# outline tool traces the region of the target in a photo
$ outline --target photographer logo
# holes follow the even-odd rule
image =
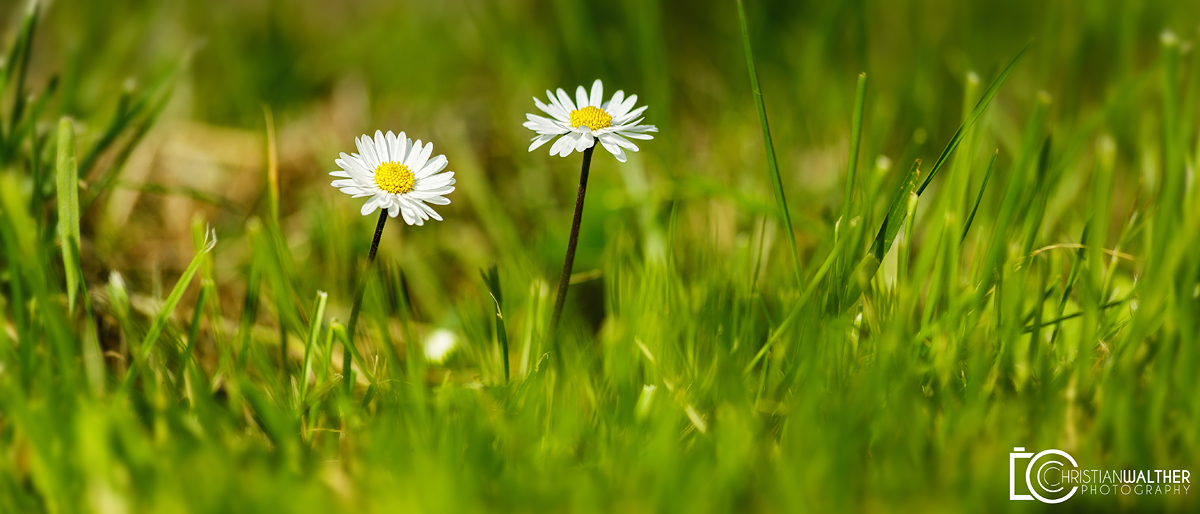
[[[1048,449],[1035,453],[1026,451],[1024,447],[1015,447],[1009,455],[1009,500],[1035,500],[1050,504],[1062,503],[1079,494],[1084,496],[1135,495],[1178,495],[1187,494],[1190,488],[1190,471],[1182,469],[1167,470],[1153,469],[1100,470],[1082,468],[1069,453],[1056,449]]]

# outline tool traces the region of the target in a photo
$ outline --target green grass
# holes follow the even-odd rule
[[[1008,454],[1015,447],[1063,449],[1090,468],[1198,469],[1200,345],[1200,121],[1200,7],[1186,2],[1012,2],[1003,9],[956,1],[816,3],[742,1],[498,2],[63,2],[0,11],[0,409],[0,512],[549,511],[982,512],[1040,510],[1041,503],[1008,501]],[[622,165],[601,151],[593,165],[571,288],[557,341],[547,334],[573,203],[578,161],[525,152],[530,135],[520,124],[542,90],[592,82],[641,97],[660,132]],[[366,259],[376,220],[328,184],[335,156],[376,127],[432,141],[459,179],[442,222],[416,227],[388,222],[374,267]],[[1075,510],[1193,511],[1199,490],[1185,496],[1073,497]],[[451,335],[457,346],[442,358],[427,357],[428,343]],[[348,323],[359,283],[366,285],[360,318]]]

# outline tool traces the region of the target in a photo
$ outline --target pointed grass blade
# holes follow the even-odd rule
[[[305,352],[299,378],[300,384],[299,404],[304,405],[307,397],[309,376],[312,372],[312,362],[314,350],[317,346],[327,301],[327,293],[318,290],[315,300],[313,312],[310,322],[308,335],[306,339]]]
[[[841,215],[842,224],[848,222],[856,177],[858,156],[861,142],[862,125],[866,87],[866,72],[859,74],[858,78],[854,108],[852,117],[851,138],[846,177],[846,186]]]
[[[211,251],[217,242],[215,230],[211,230],[211,235],[205,242],[205,246],[196,254],[189,265],[176,283],[159,312],[155,317],[140,346],[136,351],[135,365],[130,367],[124,381],[123,388],[127,388],[131,384],[139,366],[144,364],[155,346],[171,315],[181,299],[204,260],[205,255]]]
[[[967,131],[979,118],[995,96],[1004,82],[1028,48],[1028,43],[1010,62],[997,78],[993,81],[979,101],[955,133],[936,161],[921,185],[916,191],[918,195],[922,194],[940,169],[961,142]]]
[[[504,371],[504,376],[506,383],[510,378],[510,369],[508,344],[505,323],[502,310],[502,294],[497,266],[495,264],[486,270],[481,270],[481,275],[488,289],[495,306],[495,324],[496,336],[499,343],[502,356],[502,363]]]
[[[68,299],[68,311],[73,312],[79,290],[81,286],[79,204],[78,170],[74,129],[71,121],[67,118],[62,118],[59,123],[56,166],[57,203],[58,211],[58,227],[61,240]]]
[[[24,88],[30,62],[34,31],[39,13],[40,5],[36,2],[32,2],[20,28],[16,42],[11,50],[8,62],[13,66],[6,71],[5,84],[12,80],[12,74],[16,74],[12,107],[10,111],[10,133],[15,133],[21,120],[27,99]],[[11,137],[6,143],[16,145],[16,137]]]
[[[775,195],[782,219],[784,223],[790,245],[789,251],[794,262],[797,285],[803,287],[801,264],[793,227],[784,193],[782,181],[771,136],[763,97],[753,59],[743,2],[738,0],[737,6],[744,50],[753,93],[762,129],[768,166],[771,177]]]
[[[894,195],[887,214],[872,246],[872,255],[881,262],[893,242],[906,217],[909,196],[919,179],[921,160],[916,159]]]
[[[977,197],[964,225],[960,241],[960,245],[965,241],[977,212],[983,196],[995,166],[999,150],[997,149],[990,160],[989,164],[980,187]]]

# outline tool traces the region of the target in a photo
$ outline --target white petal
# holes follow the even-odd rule
[[[406,136],[406,132],[401,132],[397,137],[399,149],[400,147],[400,152],[395,161],[396,162],[401,163],[405,162],[412,148],[413,144],[412,140]]]
[[[383,133],[381,130],[377,130],[374,137],[374,141],[376,154],[381,163],[384,162],[388,162],[392,160],[389,155],[389,148]]]
[[[559,157],[566,157],[570,155],[574,150],[578,140],[577,138],[573,139],[571,143],[566,145],[560,149]]]
[[[354,156],[347,155],[344,152],[340,154],[340,159],[335,159],[335,163],[349,173],[353,177],[368,178],[373,175],[373,169],[368,169],[360,159]]]
[[[362,158],[363,163],[367,169],[374,170],[383,162],[379,160],[375,151],[373,140],[369,136],[364,134],[362,137],[356,140],[356,145]]]
[[[405,198],[404,201],[413,211],[422,222],[429,219],[430,217],[426,211],[420,207],[421,202],[409,198]]]
[[[444,185],[446,186],[426,188],[414,192],[418,192],[424,195],[445,195],[450,193],[454,191],[456,187],[448,185]],[[410,195],[415,193],[409,193]]]
[[[438,205],[447,205],[451,203],[450,200],[442,196],[436,195],[427,195],[420,193],[408,193],[413,198],[429,204]]]
[[[334,171],[329,173],[329,175],[336,177],[350,178],[350,177],[349,173],[343,170],[344,171]]]
[[[416,180],[416,190],[427,185],[431,185],[454,184],[454,172],[446,172],[444,173],[439,173],[435,175],[428,175],[428,177],[422,177]]]
[[[550,102],[550,106],[565,114],[568,112],[566,108],[559,101],[556,94],[549,90],[545,90]]]
[[[635,144],[616,133],[604,134],[604,141],[612,143],[635,152],[639,150]]]
[[[459,183],[454,179],[450,179],[437,184],[423,185],[419,189],[413,190],[412,195],[417,195],[423,198],[434,191],[446,189],[446,192],[435,193],[438,195],[446,195],[455,189],[454,185]]]
[[[402,197],[400,200],[401,202],[402,208],[408,208],[414,217],[416,225],[421,226],[423,225],[425,220],[429,219],[429,216],[417,205],[417,201]]]
[[[529,149],[527,151],[531,152],[553,139],[557,134],[542,134],[532,139]]]
[[[449,204],[449,200],[442,197],[442,196],[454,191],[456,188],[451,185],[444,185],[437,189],[415,190],[407,194],[409,197],[441,205]],[[430,201],[433,199],[441,199],[438,201]]]
[[[418,224],[419,218],[415,216],[405,204],[401,203],[399,205],[402,217],[406,224],[410,225]]]
[[[408,166],[410,170],[413,169],[413,164],[416,159],[419,158],[422,148],[422,141],[418,138],[412,145],[410,149],[407,153],[406,157],[402,164]]]
[[[400,141],[392,131],[387,131],[386,138],[388,144],[389,156],[392,161],[398,160],[402,146]]]
[[[365,202],[360,211],[362,215],[366,216],[370,214],[377,208],[379,203],[378,196],[374,196]]]
[[[447,158],[443,155],[440,155],[428,160],[423,166],[414,173],[414,177],[418,180],[431,176],[445,169],[448,164]]]
[[[455,183],[454,172],[448,172],[426,177],[422,179],[418,179],[415,186],[416,191],[425,188],[430,188],[439,187]]]
[[[536,97],[533,98],[535,105],[541,110],[555,119],[564,122],[569,121],[569,117],[566,112],[556,105],[553,99],[553,95],[551,95],[551,104],[549,105],[543,103]]]
[[[420,209],[428,217],[434,219],[438,221],[443,221],[442,217],[435,211],[430,207],[424,203],[418,200],[411,200],[411,203]]]
[[[603,97],[603,88],[601,80],[597,79],[592,86],[590,94],[590,105],[599,108],[601,105]]]
[[[642,125],[644,126],[623,127],[619,127],[610,132],[612,132],[631,139],[650,140],[654,137],[648,133],[658,132],[656,127]]]
[[[612,108],[620,105],[624,99],[624,94],[623,90],[620,90],[615,93],[610,101],[603,104],[602,109],[611,114],[610,108]]]
[[[575,145],[575,151],[582,152],[594,145],[594,137],[590,130],[585,130],[581,132]]]
[[[575,133],[568,133],[559,138],[552,146],[551,144],[550,153],[552,155],[560,155],[565,157],[567,155],[573,150],[575,143]]]
[[[553,120],[540,116],[532,114],[527,114],[527,120],[533,124],[539,126],[544,125],[553,126]]]
[[[581,109],[589,105],[590,103],[587,90],[582,86],[578,86],[576,93],[576,104],[579,109]]]
[[[614,119],[618,119],[623,117],[635,106],[638,96],[635,94],[628,97],[619,105],[614,105],[610,104],[610,109],[609,114],[613,116]]]
[[[638,125],[642,120],[640,119],[633,122],[627,123],[613,127],[613,131],[643,133],[658,132],[657,126],[651,125]]]
[[[614,144],[602,139],[601,143],[606,150],[613,154],[616,159],[620,162],[626,162],[626,157],[622,149],[618,145]]]
[[[560,134],[572,130],[568,124],[551,120],[547,120],[545,121],[528,121],[522,124],[524,127],[534,131],[540,135],[553,134]]]
[[[426,164],[428,162],[433,150],[433,146],[432,143],[426,143],[424,147],[418,152],[414,152],[414,156],[409,164],[409,170],[421,170]],[[415,148],[418,145],[414,145]]]
[[[572,103],[571,100],[565,91],[561,87],[557,91],[557,98],[561,106],[568,112],[576,110],[575,104]]]
[[[619,125],[624,124],[630,120],[636,118],[644,112],[649,106],[642,106],[628,113],[621,116],[615,116],[612,123],[615,125]]]

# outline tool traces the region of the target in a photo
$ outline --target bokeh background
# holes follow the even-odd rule
[[[3,406],[28,416],[0,419],[2,505],[53,510],[53,498],[78,498],[96,510],[214,511],[313,510],[837,510],[988,511],[1037,507],[1005,503],[1006,455],[1013,445],[1060,444],[1098,466],[1180,467],[1195,464],[1198,404],[1184,385],[1196,361],[1129,351],[1110,376],[1058,348],[1024,360],[1008,343],[1025,338],[1023,312],[1058,302],[1058,287],[1079,263],[1073,252],[1048,251],[1037,272],[1019,276],[1005,300],[935,313],[976,328],[935,339],[939,326],[893,311],[922,295],[901,287],[906,267],[889,260],[858,317],[813,303],[787,332],[777,324],[798,296],[770,180],[733,1],[631,0],[477,1],[57,0],[42,2],[26,83],[30,94],[56,88],[37,126],[47,156],[60,115],[75,120],[82,165],[82,268],[97,305],[98,339],[114,378],[128,366],[124,358],[196,252],[202,227],[210,224],[221,238],[200,276],[211,281],[219,306],[204,316],[194,350],[213,395],[136,396],[127,405],[85,401],[54,411],[54,379],[24,390],[4,381]],[[1045,135],[1053,142],[1052,179],[1030,187],[1046,206],[1027,223],[1039,246],[1079,242],[1088,213],[1097,138],[1106,133],[1115,144],[1110,240],[1136,256],[1110,265],[1111,285],[1126,293],[1143,277],[1145,252],[1170,245],[1141,232],[1164,170],[1164,123],[1194,152],[1200,1],[766,1],[748,0],[747,22],[803,267],[809,274],[829,254],[843,203],[856,79],[868,76],[857,197],[864,226],[877,227],[910,162],[932,162],[964,119],[964,91],[986,87],[1023,48],[1029,48],[979,124],[969,158],[954,165],[964,191],[977,191],[987,158],[1000,150],[992,186],[983,191],[976,227],[957,264],[936,268],[966,292],[979,248],[986,247],[1011,178],[1033,169]],[[378,129],[431,141],[459,180],[440,221],[413,228],[389,221],[380,249],[381,280],[370,288],[360,339],[363,351],[398,375],[373,404],[361,375],[356,390],[313,407],[290,405],[288,374],[275,384],[280,339],[299,361],[317,290],[329,293],[326,318],[346,320],[376,219],[329,185],[337,153],[354,151],[353,137]],[[520,126],[545,90],[592,83],[638,95],[658,133],[624,164],[596,152],[567,312],[566,365],[550,373],[543,327],[567,239],[580,160],[525,151],[533,134]],[[1164,121],[1160,79],[1165,31],[1180,40],[1182,121]],[[499,269],[515,380],[504,384],[493,324],[495,309],[479,270]],[[171,384],[198,288],[192,287],[171,318],[156,366]],[[1145,341],[1190,341],[1185,320],[1195,301],[1180,295],[1165,329],[1145,329]],[[915,238],[902,243],[932,261],[939,223],[922,195]],[[444,362],[423,362],[413,347],[448,334],[458,345]],[[28,4],[0,0],[0,29],[12,40]],[[54,248],[54,204],[29,201],[48,248]],[[294,441],[295,425],[271,422],[263,404],[326,431]],[[123,277],[134,314],[121,317],[113,272]],[[1008,265],[1022,258],[1015,230],[999,245]],[[249,356],[244,376],[228,373],[230,348]],[[1119,331],[1134,309],[1114,309],[1104,328]],[[1063,340],[1093,342],[1079,322],[1063,329]],[[1082,506],[1135,509],[1146,504],[1103,499]],[[789,348],[768,355],[764,341],[783,332]],[[1188,509],[1195,500],[1153,499],[1150,506]],[[61,445],[28,442],[39,425]],[[1063,292],[1058,314],[1087,303]],[[55,468],[52,448],[79,448]],[[278,169],[278,205],[274,206],[268,170]],[[943,360],[928,345],[958,342]],[[19,173],[37,158],[7,160]],[[926,194],[938,199],[945,175]]]
[[[96,277],[117,268],[136,284],[150,284],[158,273],[182,270],[192,254],[190,219],[200,211],[231,243],[265,204],[265,107],[272,109],[278,136],[281,219],[302,267],[315,270],[310,285],[329,292],[353,287],[347,270],[328,262],[320,237],[337,238],[358,252],[368,240],[373,220],[358,219],[357,204],[327,185],[337,152],[353,150],[353,137],[383,128],[432,141],[461,179],[441,224],[387,230],[383,255],[422,269],[410,274],[417,304],[430,317],[446,316],[456,292],[478,287],[476,270],[494,262],[524,266],[531,255],[545,277],[553,277],[564,247],[579,162],[524,151],[532,133],[521,127],[534,95],[603,79],[607,90],[635,93],[648,105],[647,120],[662,131],[624,167],[604,155],[596,160],[577,270],[595,269],[607,239],[617,230],[639,231],[639,219],[665,216],[677,204],[681,221],[696,230],[679,231],[684,245],[699,245],[693,266],[721,256],[754,229],[756,216],[774,207],[733,2],[620,1],[602,4],[580,1],[313,2],[245,1],[64,1],[49,2],[35,48],[30,83],[35,90],[57,74],[63,86],[57,110],[80,120],[81,146],[99,137],[124,93],[150,87],[178,66],[169,103],[124,165],[119,181],[191,189],[191,196],[119,189],[108,204],[85,212],[85,230],[95,231]],[[962,90],[970,71],[987,80],[1032,39],[1027,62],[1010,79],[989,122],[997,138],[984,144],[1011,150],[1039,91],[1050,93],[1055,122],[1071,125],[1156,61],[1161,31],[1195,34],[1199,7],[1191,2],[1063,2],[854,1],[848,2],[751,2],[746,14],[803,257],[810,257],[840,205],[856,75],[866,71],[869,81],[862,156],[868,165],[881,155],[896,163],[933,158],[961,120]],[[1127,104],[1127,122],[1110,126],[1122,145],[1132,147],[1158,121]],[[13,28],[25,9],[14,1],[0,15]],[[226,267],[242,262],[242,249],[224,252]],[[1130,163],[1154,155],[1127,154]]]

